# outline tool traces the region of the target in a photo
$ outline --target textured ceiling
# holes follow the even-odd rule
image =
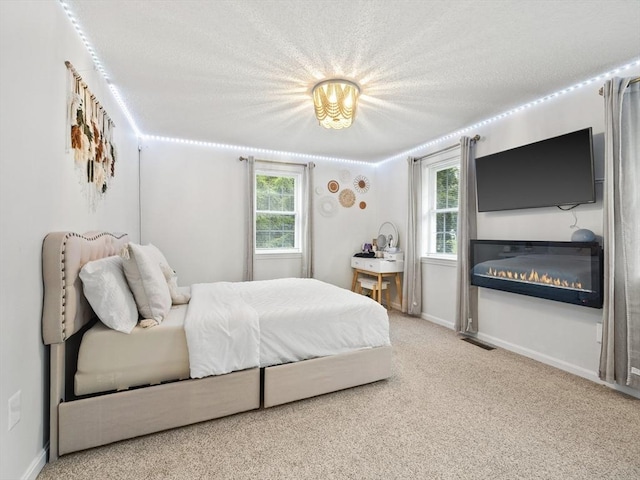
[[[172,0],[66,0],[140,128],[146,134],[375,162],[635,60],[640,54],[640,0],[467,0],[363,0],[212,0],[208,1]],[[310,90],[319,80],[337,76],[354,80],[363,88],[356,120],[350,129],[336,131],[320,128],[314,116]]]

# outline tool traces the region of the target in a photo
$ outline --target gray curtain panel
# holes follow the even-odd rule
[[[246,179],[247,191],[247,208],[245,212],[245,265],[243,275],[243,281],[252,281],[254,277],[255,234],[255,222],[254,218],[255,206],[255,161],[253,156],[249,156],[247,160],[247,175]]]
[[[640,389],[640,188],[640,83],[630,84],[631,78],[614,78],[604,83],[605,116],[605,168],[604,191],[604,286],[603,331],[599,375],[603,380]]]
[[[305,200],[303,220],[302,241],[302,278],[313,278],[314,272],[314,264],[313,259],[314,255],[313,244],[313,230],[314,218],[313,214],[314,210],[313,206],[314,178],[315,163],[311,162],[306,165],[304,176],[304,193]]]
[[[454,327],[456,332],[469,334],[478,332],[478,287],[470,285],[469,273],[470,269],[469,260],[469,240],[477,237],[477,224],[476,215],[477,209],[475,167],[475,140],[468,137],[462,137],[460,141],[461,149],[459,184],[458,224],[457,251],[457,306]]]
[[[415,161],[413,157],[407,159],[409,172],[408,177],[408,214],[403,293],[404,303],[402,310],[410,315],[420,316],[422,311],[422,287],[421,264],[421,253],[422,207],[422,167],[420,162]]]

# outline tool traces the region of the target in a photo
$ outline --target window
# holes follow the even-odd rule
[[[295,171],[268,170],[256,170],[255,179],[255,245],[256,253],[283,253],[300,252],[300,241],[301,183],[301,174]]]
[[[423,223],[423,237],[424,241],[423,250],[427,256],[441,256],[454,259],[457,254],[457,228],[458,206],[459,170],[459,151],[455,150],[435,157],[423,167],[423,210],[424,214]]]

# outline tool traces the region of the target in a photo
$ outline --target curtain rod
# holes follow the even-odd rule
[[[636,77],[632,79],[631,79],[628,84],[627,87],[632,84],[639,82],[640,82],[640,77]],[[599,95],[602,96],[603,96],[604,92],[604,87],[601,87],[599,90]]]
[[[253,159],[257,162],[268,163],[282,165],[299,166],[306,167],[309,165],[304,163],[286,162],[276,161],[257,159]],[[249,158],[240,156],[238,161],[247,161],[248,159]]]
[[[441,149],[437,151],[433,152],[430,153],[420,157],[416,157],[412,160],[415,162],[419,161],[447,151],[460,147],[460,143],[457,143]],[[476,142],[481,139],[480,135],[476,134],[475,136],[471,138],[472,141],[476,141]]]

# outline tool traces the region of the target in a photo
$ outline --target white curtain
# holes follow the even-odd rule
[[[313,247],[313,227],[314,221],[313,212],[314,172],[315,164],[311,162],[306,165],[304,173],[304,190],[305,202],[303,215],[302,238],[302,278],[313,278],[314,272],[314,267],[313,258],[314,254]]]
[[[468,137],[462,137],[460,141],[461,151],[459,182],[459,190],[457,252],[457,307],[454,326],[456,332],[468,334],[477,333],[478,326],[477,321],[478,287],[470,285],[469,240],[477,238],[476,202],[475,155],[475,140]]]
[[[422,167],[419,161],[415,161],[412,156],[407,159],[408,165],[408,221],[405,258],[405,267],[403,292],[404,304],[401,309],[410,315],[420,316],[422,311],[422,285],[421,262],[421,231],[422,215],[421,211],[422,201]]]
[[[605,121],[604,235],[604,284],[603,333],[600,364],[600,378],[608,382],[622,384],[640,390],[640,148],[640,83],[630,84],[630,78],[613,78],[604,84]]]
[[[255,162],[254,157],[250,156],[247,159],[247,175],[246,179],[247,191],[247,198],[245,216],[245,264],[243,276],[243,281],[252,281],[254,277],[255,236],[255,222],[254,218],[255,206]]]

